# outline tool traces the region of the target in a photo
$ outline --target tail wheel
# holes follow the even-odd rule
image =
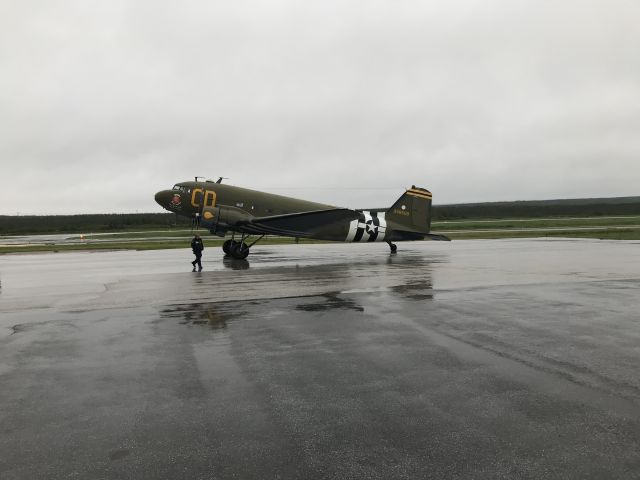
[[[236,259],[246,259],[249,254],[250,248],[243,242],[233,242],[236,244],[231,247],[230,252],[232,257]]]

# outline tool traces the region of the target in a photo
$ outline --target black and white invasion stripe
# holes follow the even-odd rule
[[[383,241],[386,233],[386,227],[385,212],[378,212],[362,211],[359,219],[351,221],[348,234],[345,240],[347,242],[370,242]]]

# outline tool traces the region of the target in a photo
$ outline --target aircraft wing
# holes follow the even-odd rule
[[[238,223],[238,226],[250,233],[259,234],[280,235],[284,235],[300,237],[309,237],[331,225],[353,220],[359,217],[357,211],[341,208],[321,210],[263,217],[259,217]]]

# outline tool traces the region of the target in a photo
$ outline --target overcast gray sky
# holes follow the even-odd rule
[[[432,190],[435,203],[630,195],[640,195],[640,1],[594,0],[300,1],[176,1],[0,0],[0,177],[3,181],[0,214],[20,214],[162,211],[153,201],[154,192],[196,175],[232,177],[228,183],[352,207],[386,207],[411,183]]]

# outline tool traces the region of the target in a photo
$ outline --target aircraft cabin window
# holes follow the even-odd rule
[[[243,207],[244,205],[244,203],[242,202],[237,202],[236,205],[238,207]]]

